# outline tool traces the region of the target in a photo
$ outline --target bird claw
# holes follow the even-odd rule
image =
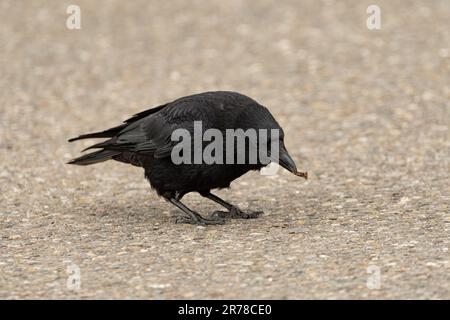
[[[176,218],[175,222],[178,224],[182,224],[203,225],[220,225],[225,223],[225,220],[219,217],[212,217],[212,219],[207,219],[200,216],[199,217],[195,216],[184,216],[184,215]]]
[[[228,219],[254,219],[258,217],[263,214],[263,211],[258,211],[244,212],[240,210],[240,209],[236,207],[231,207],[233,208],[229,211],[214,211],[211,216],[211,217],[215,218]]]

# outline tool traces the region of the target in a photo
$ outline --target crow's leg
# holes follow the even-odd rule
[[[201,194],[201,195],[225,207],[229,211],[216,211],[210,216],[214,217],[218,217],[223,219],[230,218],[234,218],[249,219],[256,218],[263,213],[262,211],[244,212],[237,207],[229,203],[215,195],[209,192]]]
[[[177,218],[176,222],[179,223],[183,223],[203,225],[210,225],[223,224],[224,220],[220,217],[218,216],[213,219],[208,219],[204,218],[200,215],[187,207],[177,199],[173,197],[167,199],[173,204],[183,211],[187,216],[182,216],[184,217]]]

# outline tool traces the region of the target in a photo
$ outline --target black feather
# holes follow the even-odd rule
[[[83,165],[89,165],[101,162],[112,159],[112,157],[120,154],[120,152],[108,150],[101,150],[96,152],[90,153],[74,159],[68,162],[68,164]]]

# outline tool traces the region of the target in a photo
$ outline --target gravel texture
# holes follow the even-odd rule
[[[420,1],[260,1],[86,1],[25,1],[1,0],[0,5],[0,237],[0,298],[142,298],[146,299],[197,298],[358,298],[450,298],[449,230],[450,226],[450,9],[448,0]],[[69,145],[68,137],[115,125],[134,113],[187,94],[220,89],[245,93],[269,107],[286,132],[286,145],[300,168],[310,171],[308,181],[283,173],[273,178],[249,173],[218,194],[244,208],[264,209],[265,215],[255,220],[234,220],[222,226],[202,227],[174,224],[175,209],[152,192],[140,169],[114,162],[87,167],[64,165],[92,140]],[[66,29],[66,7],[74,2],[81,7],[81,30]],[[381,7],[382,30],[367,30],[367,7],[375,2]],[[219,207],[195,194],[186,196],[186,203],[204,214]],[[373,284],[379,270],[381,282]]]

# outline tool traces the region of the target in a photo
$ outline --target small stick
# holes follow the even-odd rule
[[[301,177],[302,177],[307,180],[308,178],[308,172],[302,172],[296,171],[298,172],[294,172],[295,175]]]

